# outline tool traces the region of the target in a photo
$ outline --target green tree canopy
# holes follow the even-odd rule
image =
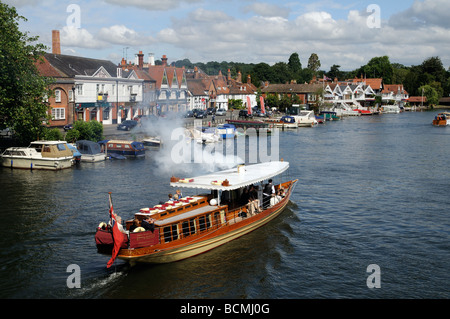
[[[298,53],[294,53],[289,57],[288,66],[288,67],[295,79],[296,77],[296,80],[299,76],[302,69],[302,67]]]
[[[388,56],[384,56],[380,57],[375,57],[370,60],[366,65],[361,67],[358,72],[358,77],[362,76],[369,78],[382,78],[384,84],[393,84],[392,82],[394,70],[391,64]]]
[[[308,61],[308,69],[312,71],[314,75],[320,68],[321,66],[321,63],[317,54],[316,53],[312,53]]]
[[[22,33],[19,29],[19,20],[27,20],[18,14],[16,9],[0,2],[0,115],[0,129],[9,128],[13,129],[18,142],[24,145],[45,135],[42,122],[48,119],[48,106],[45,100],[51,93],[48,88],[51,80],[40,76],[35,65],[44,54],[45,46],[41,44],[31,44],[37,41],[39,37],[29,37],[27,33]]]

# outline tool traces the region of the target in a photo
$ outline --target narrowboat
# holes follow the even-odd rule
[[[0,157],[2,166],[13,168],[47,170],[60,170],[72,167],[74,159],[74,155],[65,141],[34,141],[27,147],[11,147],[6,149]]]
[[[176,200],[140,209],[134,215],[134,219],[126,221],[125,225],[119,224],[118,217],[114,212],[110,192],[110,223],[102,222],[97,228],[95,236],[98,252],[109,254],[111,258],[107,265],[110,267],[116,258],[123,260],[133,265],[137,263],[167,263],[174,262],[201,254],[245,235],[263,226],[281,214],[289,202],[297,180],[282,181],[290,163],[282,161],[275,161],[250,165],[239,165],[234,168],[205,175],[182,179],[174,177],[171,178],[170,186],[184,191],[189,190],[207,190],[205,194],[182,197]],[[280,179],[279,183],[262,189],[263,181],[269,181],[273,178]],[[154,229],[143,231],[142,227],[146,218],[150,218]],[[265,196],[267,189],[276,191],[276,195]],[[139,222],[134,231],[129,231],[132,224]],[[118,231],[118,225],[122,226],[122,231]]]
[[[450,125],[450,112],[441,112],[443,113],[439,113],[435,118],[432,123],[435,126],[445,126]]]
[[[128,157],[140,157],[145,156],[145,148],[143,143],[141,142],[122,140],[106,140],[98,143],[101,145],[102,149],[106,154],[107,157],[112,154],[117,155]]]

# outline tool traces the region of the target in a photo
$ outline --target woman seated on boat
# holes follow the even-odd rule
[[[272,206],[278,203],[283,199],[285,195],[284,196],[284,191],[283,189],[279,189],[276,193],[276,195],[271,197],[270,202],[270,206]]]
[[[127,230],[123,228],[122,222],[122,218],[118,215],[114,213],[113,212],[116,221],[118,225],[118,228],[120,231],[121,232],[128,235],[128,231]],[[112,229],[111,221],[110,219],[109,224],[109,225]]]

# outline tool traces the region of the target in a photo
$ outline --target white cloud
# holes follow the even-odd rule
[[[127,7],[131,6],[151,11],[165,11],[172,10],[184,4],[191,4],[200,2],[203,0],[125,0],[103,0],[107,3]]]
[[[105,27],[100,29],[100,30],[96,36],[97,39],[101,39],[102,41],[107,42],[112,44],[127,45],[136,45],[147,44],[152,42],[152,38],[147,36],[140,35],[134,30],[130,29],[123,25],[114,25],[107,28]]]
[[[244,12],[253,12],[260,16],[267,17],[281,17],[286,18],[289,16],[290,10],[287,8],[276,5],[265,3],[258,2],[251,4],[244,7]]]
[[[417,27],[440,26],[446,28],[450,28],[450,1],[446,0],[430,0],[418,1],[416,0],[411,7],[404,11],[394,15],[389,19],[389,24],[397,28],[402,29],[419,28]]]
[[[94,49],[98,49],[102,48],[107,44],[101,40],[94,37],[88,30],[81,28],[77,28],[73,26],[64,26],[60,32],[61,45],[66,46],[71,48],[73,47]]]

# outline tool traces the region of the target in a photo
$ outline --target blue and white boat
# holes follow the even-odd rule
[[[106,159],[106,155],[101,150],[101,148],[99,144],[95,142],[87,140],[80,140],[76,142],[77,148],[81,154],[81,161],[86,162],[96,162],[103,161]]]
[[[222,124],[217,127],[217,131],[219,135],[222,139],[226,139],[235,138],[236,134],[236,129],[235,125],[226,123],[228,124]]]

